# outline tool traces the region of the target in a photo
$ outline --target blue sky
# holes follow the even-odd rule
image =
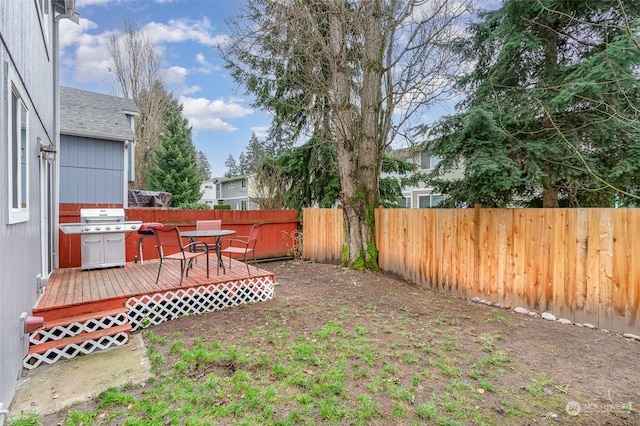
[[[166,85],[184,106],[183,112],[192,127],[194,145],[207,156],[212,169],[212,177],[221,176],[226,172],[225,162],[230,153],[237,161],[254,131],[260,137],[264,135],[270,123],[269,114],[251,108],[251,98],[244,95],[244,88],[237,86],[227,72],[215,46],[227,39],[225,19],[235,14],[242,4],[240,0],[76,0],[76,8],[80,16],[80,25],[76,25],[67,20],[61,21],[60,37],[61,41],[61,85],[107,94],[115,94],[113,76],[109,71],[109,57],[106,47],[107,35],[114,30],[121,31],[126,17],[134,21],[138,27],[146,29],[161,56],[161,66]]]
[[[216,45],[228,41],[226,19],[235,15],[242,6],[242,0],[76,0],[76,8],[81,17],[79,26],[67,20],[61,20],[61,85],[108,94],[117,94],[113,76],[109,71],[109,57],[106,45],[107,36],[114,30],[121,32],[126,18],[132,20],[138,27],[146,30],[161,56],[161,65],[166,86],[184,106],[183,112],[192,127],[193,141],[197,149],[206,155],[212,169],[212,177],[222,176],[226,171],[224,164],[230,153],[237,162],[253,132],[260,138],[264,137],[271,121],[267,113],[251,108],[252,98],[245,95],[243,87],[238,87],[224,68],[224,63],[219,57]],[[433,122],[444,113],[453,113],[453,102],[448,102],[428,111],[424,119]],[[494,8],[501,0],[479,0],[481,8]],[[399,148],[402,144],[394,143],[394,147]]]

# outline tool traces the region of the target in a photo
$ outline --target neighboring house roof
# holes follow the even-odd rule
[[[204,182],[220,183],[224,183],[238,181],[244,179],[249,179],[253,177],[253,173],[248,175],[244,175],[231,177],[219,177],[210,179]]]
[[[134,140],[135,136],[128,116],[134,116],[140,114],[133,100],[124,98],[96,93],[67,87],[60,87],[60,130],[61,134],[121,141]]]

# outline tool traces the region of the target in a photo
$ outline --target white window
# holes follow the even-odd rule
[[[8,91],[10,95],[8,109],[8,158],[9,162],[8,166],[9,210],[9,223],[27,222],[29,214],[28,190],[29,186],[28,172],[29,168],[28,135],[28,110],[21,92],[14,84],[10,75],[8,82]]]
[[[242,179],[241,182],[241,188],[246,188],[246,179]]]
[[[241,203],[241,210],[247,210],[247,202],[246,200],[242,200]]]

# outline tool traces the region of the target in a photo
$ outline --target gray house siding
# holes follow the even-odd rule
[[[20,315],[30,315],[40,295],[37,277],[43,273],[40,172],[44,160],[40,158],[40,144],[54,144],[54,89],[52,29],[53,25],[53,7],[46,23],[41,21],[38,2],[21,0],[1,0],[0,8],[0,142],[0,227],[0,410],[7,409],[14,395],[16,383],[21,371],[22,360],[26,352],[27,338],[21,331]],[[13,220],[10,212],[11,198],[9,185],[10,143],[8,118],[12,84],[16,86],[27,110],[26,150],[28,163],[24,163],[28,184],[25,190],[28,213],[24,218],[18,221]],[[0,425],[5,421],[4,417],[0,415]]]
[[[60,176],[60,203],[97,203],[122,204],[125,197],[124,170],[124,147],[122,142],[65,135],[61,135]]]
[[[212,206],[220,204],[229,205],[232,210],[254,210],[259,208],[251,199],[251,186],[252,175],[247,176],[228,178],[216,178],[205,181],[201,186],[201,202]]]
[[[135,127],[135,117],[138,113],[135,103],[129,99],[66,87],[60,87],[60,203],[88,203],[128,205],[127,182],[134,177]]]

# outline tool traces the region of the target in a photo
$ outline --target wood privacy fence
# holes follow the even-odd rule
[[[640,209],[476,209],[377,209],[376,214],[376,240],[379,252],[379,264],[384,271],[431,289],[466,298],[478,297],[508,306],[521,306],[539,312],[549,312],[577,323],[590,323],[600,328],[621,332],[640,333]],[[343,224],[341,210],[305,209],[303,218],[304,258],[316,261],[338,261],[342,250]]]

